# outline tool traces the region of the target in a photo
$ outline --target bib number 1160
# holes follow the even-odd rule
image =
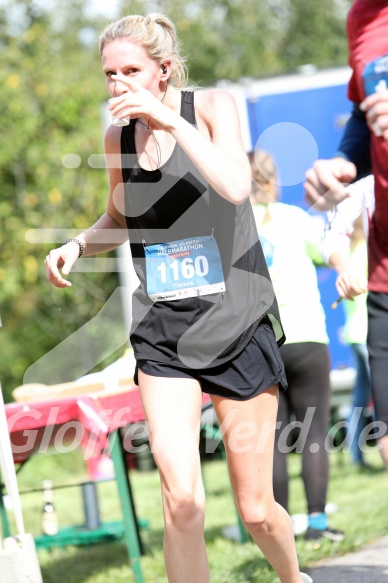
[[[192,279],[195,275],[200,276],[206,276],[209,271],[209,266],[207,258],[204,256],[197,256],[194,260],[190,258],[185,258],[180,262],[176,259],[167,265],[166,262],[161,263],[157,268],[161,275],[161,283],[167,283],[167,269],[169,268],[172,272],[174,281],[179,281],[181,276],[186,279]]]

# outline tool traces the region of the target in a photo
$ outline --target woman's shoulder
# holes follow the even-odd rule
[[[198,107],[206,108],[211,107],[216,107],[221,104],[230,103],[234,103],[234,99],[231,93],[225,89],[222,89],[218,87],[212,87],[208,89],[198,89],[194,91],[195,97],[195,102]]]
[[[104,142],[105,146],[105,153],[119,153],[121,144],[121,136],[122,128],[111,125],[106,129]]]
[[[207,132],[213,140],[216,134],[224,131],[226,121],[229,121],[230,128],[238,128],[238,112],[236,103],[232,95],[226,90],[218,88],[211,88],[209,89],[203,89],[195,91],[194,99],[195,111],[199,129],[201,129],[201,121],[203,128],[207,128]]]
[[[121,136],[122,128],[111,125],[107,128],[105,133],[104,142],[104,146],[105,162],[107,166],[107,169],[110,173],[119,170],[121,173]]]
[[[206,89],[197,89],[194,96],[196,109],[207,118],[211,112],[217,111],[221,108],[235,106],[235,102],[233,96],[227,90],[219,88],[210,88]]]

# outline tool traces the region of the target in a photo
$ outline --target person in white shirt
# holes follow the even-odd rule
[[[356,376],[352,393],[352,405],[348,420],[347,440],[350,451],[351,462],[361,468],[368,468],[364,458],[365,444],[362,440],[364,429],[367,423],[368,406],[371,398],[370,373],[367,345],[367,246],[366,241],[369,221],[373,215],[375,203],[373,174],[368,176],[348,186],[349,197],[327,213],[328,223],[322,243],[322,255],[327,264],[338,272],[336,287],[340,298],[345,298],[344,305],[345,316],[344,339],[349,345],[353,353],[356,371]]]
[[[257,150],[249,154],[253,180],[251,198],[255,219],[272,281],[278,301],[279,309],[287,341],[280,349],[285,368],[289,388],[279,393],[279,402],[274,459],[274,492],[276,501],[288,511],[288,488],[287,453],[293,448],[287,439],[291,414],[303,425],[298,440],[302,442],[302,476],[307,501],[308,527],[305,533],[305,539],[314,540],[324,537],[334,541],[343,540],[343,533],[329,526],[325,510],[329,476],[329,457],[325,443],[329,424],[330,402],[330,359],[324,309],[321,303],[315,264],[322,264],[320,248],[322,228],[307,212],[297,206],[278,202],[279,191],[276,167],[273,158],[264,150]]]

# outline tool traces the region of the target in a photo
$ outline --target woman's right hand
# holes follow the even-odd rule
[[[71,287],[72,285],[70,281],[64,279],[59,271],[60,268],[63,275],[66,276],[70,273],[71,269],[79,255],[79,245],[75,242],[70,242],[61,247],[51,250],[45,260],[46,275],[50,283],[59,288]]]

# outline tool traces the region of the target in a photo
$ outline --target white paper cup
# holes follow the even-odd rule
[[[111,121],[112,125],[117,126],[115,127],[120,127],[129,125],[130,121],[130,119],[129,117],[125,117],[121,119],[113,115],[111,115]],[[112,98],[108,100],[109,105],[115,98]]]
[[[112,125],[117,126],[115,127],[120,127],[129,125],[130,121],[130,118],[126,117],[125,117],[121,119],[116,117],[112,115],[111,121]]]

